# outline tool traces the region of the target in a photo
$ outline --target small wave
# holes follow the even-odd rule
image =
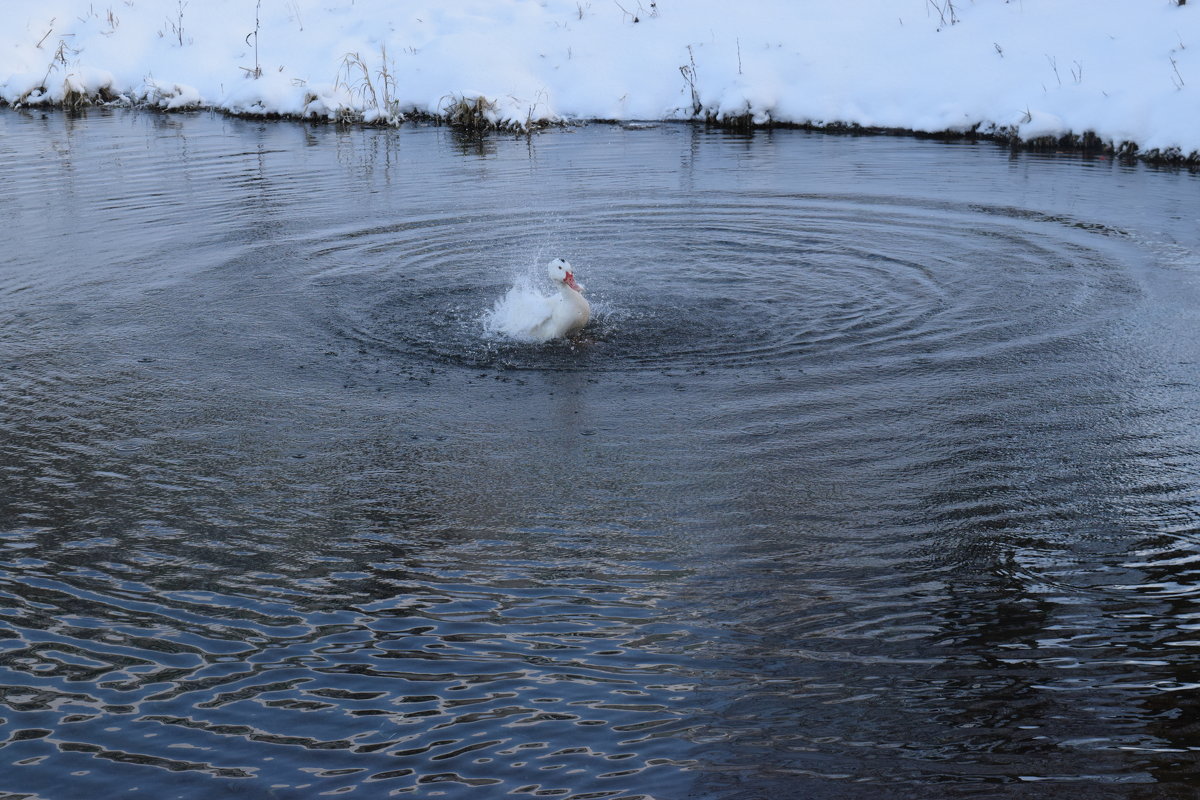
[[[609,370],[738,368],[753,365],[784,366],[823,361],[840,364],[956,363],[987,356],[1024,353],[1079,334],[1137,296],[1135,284],[1120,270],[1122,241],[1066,220],[1021,218],[981,208],[960,209],[915,200],[906,204],[855,197],[756,196],[682,205],[581,205],[566,215],[490,214],[475,220],[456,216],[352,234],[341,245],[317,242],[324,271],[311,279],[342,293],[341,315],[329,320],[345,336],[419,359],[479,367]],[[527,334],[528,322],[558,298],[545,294],[538,266],[553,252],[566,252],[581,265],[595,317],[585,332],[589,356],[557,362]],[[345,264],[371,265],[347,272]]]

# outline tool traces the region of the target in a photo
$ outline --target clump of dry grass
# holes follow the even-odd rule
[[[496,103],[483,96],[469,97],[463,95],[443,98],[441,116],[447,124],[472,132],[479,132],[502,127],[500,121]]]
[[[398,125],[408,119],[424,120],[448,125],[468,133],[492,131],[530,132],[549,123],[536,113],[541,100],[535,102],[524,120],[505,117],[497,100],[482,95],[454,94],[443,96],[435,110],[424,112],[401,105],[394,62],[389,59],[386,47],[381,47],[377,62],[356,51],[345,54],[334,85],[348,92],[362,111],[339,115],[341,121],[354,121],[367,124]]]
[[[386,47],[381,47],[380,67],[374,71],[358,52],[347,53],[343,58],[341,70],[335,82],[357,96],[365,109],[362,122],[396,125],[405,119],[396,96],[396,86],[394,67],[389,66]]]
[[[64,79],[63,87],[64,93],[60,105],[71,110],[78,110],[92,103],[92,99],[84,88],[79,82],[74,74],[68,74]]]
[[[77,110],[97,102],[113,102],[116,98],[107,87],[101,87],[95,92],[90,93],[76,72],[68,72],[68,56],[77,55],[79,51],[72,48],[68,45],[65,38],[60,38],[58,45],[47,67],[46,74],[38,84],[29,88],[12,103],[17,106],[28,104],[35,105],[51,102],[68,110]],[[62,75],[62,98],[51,101],[50,96],[58,94],[50,89],[58,85],[57,78],[51,79],[57,72]]]

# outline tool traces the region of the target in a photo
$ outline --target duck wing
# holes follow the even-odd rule
[[[531,319],[527,331],[530,338],[537,341],[548,341],[564,334],[563,305],[561,298],[546,298],[546,302],[539,317]]]

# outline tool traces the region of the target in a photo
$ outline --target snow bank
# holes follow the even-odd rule
[[[788,123],[1008,135],[1028,140],[1089,134],[1112,146],[1195,155],[1200,152],[1200,5],[1158,0],[1133,7],[1118,0],[808,0],[759,0],[739,5],[710,0],[274,0],[5,0],[5,24],[0,29],[0,100],[15,105],[115,102],[145,103],[168,109],[207,107],[238,113],[395,123],[415,114],[484,126],[523,127],[542,121],[704,119],[751,124]]]

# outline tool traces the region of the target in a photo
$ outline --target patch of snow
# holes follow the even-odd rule
[[[1027,139],[1089,132],[1115,145],[1133,141],[1145,150],[1200,152],[1200,4],[1150,3],[1133,8],[1117,0],[1058,0],[1053,3],[983,1],[955,4],[953,18],[929,0],[763,0],[738,6],[712,0],[613,3],[570,0],[438,0],[329,2],[325,0],[265,0],[259,5],[245,0],[98,2],[94,0],[4,0],[5,25],[0,27],[0,100],[10,104],[67,103],[81,94],[103,100],[122,97],[167,109],[209,107],[236,113],[395,123],[412,114],[446,115],[465,99],[491,124],[521,127],[535,121],[586,119],[649,120],[705,118],[944,131],[1009,131]]]
[[[199,108],[203,102],[199,91],[194,87],[178,84],[168,84],[157,81],[151,78],[146,78],[142,86],[132,92],[130,96],[145,104],[169,110]]]
[[[1070,129],[1062,119],[1055,115],[1040,111],[1036,111],[1028,114],[1016,127],[1019,137],[1024,140],[1030,140],[1048,137],[1058,138],[1070,133]]]

